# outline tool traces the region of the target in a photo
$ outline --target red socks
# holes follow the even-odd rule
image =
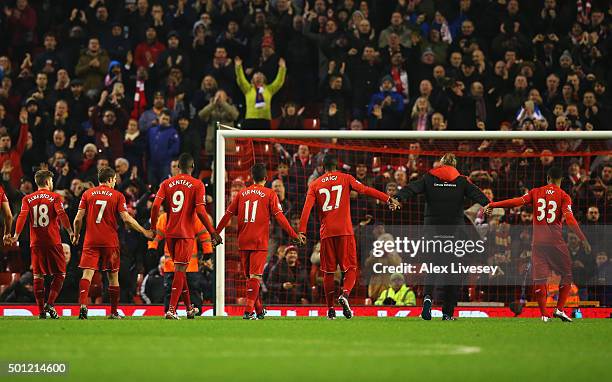
[[[39,313],[42,313],[44,310],[44,294],[45,296],[44,287],[44,278],[34,278],[33,282],[34,294],[39,310]]]
[[[357,278],[356,269],[354,268],[350,268],[344,273],[343,288],[343,294],[347,297],[348,297],[356,282],[356,276]]]
[[[535,285],[534,286],[534,293],[542,316],[548,316],[546,309],[547,289],[547,288],[546,284],[537,284]]]
[[[86,279],[81,279],[79,283],[79,304],[82,305],[87,305],[90,285],[90,281]]]
[[[180,295],[182,294],[183,289],[183,285],[186,281],[186,276],[185,272],[178,272],[174,272],[169,308],[172,312],[176,312],[176,307],[178,303]]]
[[[249,313],[253,312],[256,302],[259,298],[259,294],[260,284],[259,279],[255,278],[249,278],[246,282],[247,291],[246,292],[246,303],[245,312],[249,312]]]
[[[181,292],[182,299],[184,303],[187,310],[189,310],[191,307],[190,293],[188,285],[188,284],[185,277],[185,282],[183,283],[182,294]]]
[[[109,296],[111,307],[111,315],[113,314],[117,314],[117,309],[119,298],[119,293],[120,287],[118,286],[109,286],[108,289]]]
[[[564,285],[560,285],[559,288],[559,294],[557,304],[557,309],[562,310],[565,306],[567,299],[571,290],[571,284],[566,284]]]
[[[54,305],[55,301],[57,298],[62,288],[63,283],[65,278],[65,275],[61,274],[55,274],[53,277],[51,285],[47,303],[51,305]]]
[[[334,304],[335,296],[335,286],[334,273],[324,273],[323,281],[324,287],[325,298],[328,308],[333,308]],[[346,284],[346,279],[345,282]]]
[[[258,295],[256,301],[255,299],[255,304],[254,306],[256,314],[261,314],[263,311],[263,303],[261,297],[261,295]]]

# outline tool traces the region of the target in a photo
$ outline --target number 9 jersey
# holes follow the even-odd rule
[[[198,179],[186,174],[179,174],[163,181],[159,188],[156,198],[162,201],[168,217],[166,227],[165,236],[169,238],[186,238],[193,239],[196,235],[196,229],[193,223],[196,218],[196,206],[205,204],[205,188],[202,182]]]
[[[78,210],[86,210],[86,231],[83,248],[96,247],[108,247],[119,248],[119,243],[117,229],[117,215],[122,212],[127,212],[126,200],[124,196],[121,192],[103,185],[87,190],[83,195]]]

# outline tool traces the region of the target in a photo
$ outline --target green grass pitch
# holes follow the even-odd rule
[[[417,319],[357,317],[349,321],[341,317],[334,321],[318,318],[270,318],[260,321],[244,321],[238,318],[199,318],[195,320],[166,321],[160,318],[129,318],[117,322],[96,317],[84,322],[71,318],[56,320],[13,318],[0,319],[2,334],[0,345],[0,361],[69,361],[69,374],[62,377],[22,376],[9,378],[0,375],[0,380],[33,381],[53,380],[62,381],[172,381],[185,380],[216,381],[388,381],[413,380],[438,381],[609,381],[612,356],[612,319],[582,319],[568,325],[557,320],[546,324],[534,319],[463,319],[453,322],[432,321],[427,323]]]

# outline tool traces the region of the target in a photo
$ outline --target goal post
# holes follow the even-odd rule
[[[224,214],[228,201],[226,185],[228,181],[227,170],[228,140],[281,140],[298,142],[302,140],[328,142],[332,139],[347,140],[373,141],[375,146],[377,141],[393,142],[410,141],[422,141],[427,140],[431,142],[458,141],[503,140],[510,141],[516,139],[532,141],[545,140],[566,140],[570,141],[583,140],[600,140],[604,143],[599,152],[591,155],[612,155],[612,131],[594,131],[590,132],[576,131],[475,131],[323,131],[302,130],[298,131],[272,130],[257,130],[253,131],[241,130],[220,124],[216,134],[216,154],[214,166],[215,198],[215,211],[217,224]],[[215,293],[215,316],[225,316],[226,296],[226,234],[222,233],[224,244],[216,248],[215,274],[216,278]],[[530,157],[538,157],[540,153],[534,153]],[[446,150],[443,144],[440,150]],[[570,156],[571,153],[561,154]]]

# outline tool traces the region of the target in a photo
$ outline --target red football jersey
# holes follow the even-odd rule
[[[364,185],[358,181],[351,175],[342,173],[337,171],[324,174],[310,184],[300,222],[300,232],[306,232],[309,213],[312,206],[315,202],[319,208],[319,212],[321,221],[320,232],[321,239],[335,236],[350,235],[354,234],[351,220],[350,205],[350,191],[353,190],[361,194],[365,194],[376,198],[385,202],[389,201],[389,196],[373,188]]]
[[[534,209],[533,214],[533,225],[534,229],[533,236],[533,244],[548,244],[550,245],[565,244],[562,233],[562,222],[564,214],[572,214],[571,204],[572,204],[570,196],[555,184],[550,184],[545,186],[533,189],[521,197],[525,204],[532,204]]]
[[[278,214],[283,212],[278,197],[274,191],[261,185],[254,184],[238,192],[226,210],[238,218],[238,242],[240,250],[255,250],[264,251],[268,250],[270,219]]]
[[[62,204],[61,195],[47,190],[39,190],[31,194],[27,195],[22,198],[21,213],[29,217],[30,229],[30,244],[32,247],[43,246],[52,246],[61,244],[60,225],[59,215],[65,214]]]
[[[201,181],[187,174],[179,174],[162,182],[156,195],[164,204],[164,208],[168,216],[165,235],[171,238],[195,238],[197,232],[194,226],[193,222],[196,218],[196,206],[205,204],[205,187]]]
[[[122,212],[127,212],[126,200],[122,193],[114,189],[103,185],[87,190],[82,196],[79,208],[86,210],[86,231],[84,243],[84,247],[119,247],[119,243],[117,229],[117,215]]]

